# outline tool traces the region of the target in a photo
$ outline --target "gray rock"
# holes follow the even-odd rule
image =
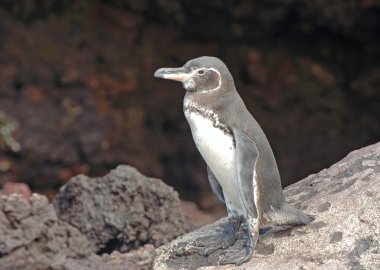
[[[126,252],[148,244],[152,244],[157,247],[190,230],[192,227],[180,211],[180,202],[177,192],[160,180],[146,177],[130,166],[121,165],[104,177],[92,178],[82,175],[74,177],[60,189],[54,204],[58,217],[80,230],[92,244],[93,248],[98,254],[109,253],[116,250]]]
[[[380,142],[353,152],[331,167],[322,171],[286,188],[284,192],[289,202],[308,213],[316,216],[315,221],[309,225],[273,234],[260,239],[253,257],[250,262],[238,267],[229,265],[223,266],[217,266],[221,250],[206,258],[199,254],[200,249],[195,246],[194,242],[198,238],[211,233],[216,230],[220,231],[225,219],[223,219],[185,235],[157,249],[157,256],[154,262],[154,270],[183,269],[259,269],[263,270],[270,269],[324,269],[328,270],[335,269],[366,269],[371,270],[380,269]],[[244,242],[240,239],[235,245],[240,245]]]
[[[110,254],[103,254],[102,257],[107,263],[110,269],[131,270],[129,269],[144,270],[152,270],[153,261],[155,256],[155,249],[153,245],[148,244],[138,249],[127,253],[122,253],[115,251]]]
[[[71,270],[84,269],[147,270],[151,269],[155,253],[155,247],[171,240],[176,236],[189,231],[192,227],[180,211],[180,203],[177,193],[171,188],[158,179],[148,178],[139,173],[136,169],[128,166],[120,166],[104,177],[94,179],[81,175],[73,178],[62,188],[54,203],[56,209],[50,204],[45,196],[34,194],[29,198],[16,194],[0,197],[0,269],[67,269]],[[117,250],[131,251],[127,253],[121,253]]]
[[[13,194],[12,196],[0,196],[0,269],[12,270],[17,269],[68,269],[72,270],[85,269],[97,270],[106,269],[134,269],[138,270],[141,268],[131,260],[131,257],[121,259],[116,256],[107,259],[99,256],[93,253],[93,248],[89,241],[75,228],[65,222],[58,219],[54,209],[45,196],[33,194],[30,199],[18,194]]]

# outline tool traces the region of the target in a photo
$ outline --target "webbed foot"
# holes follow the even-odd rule
[[[257,236],[249,235],[249,236],[246,243],[242,246],[237,248],[230,249],[224,253],[224,257],[219,261],[219,264],[223,265],[224,264],[231,264],[240,265],[244,263],[249,261],[252,258],[254,250],[257,240]]]
[[[219,249],[225,249],[231,246],[235,243],[236,239],[235,233],[239,230],[240,224],[240,220],[236,219],[232,219],[228,221],[228,222],[225,226],[222,233],[201,238],[196,241],[196,245],[200,247],[205,247],[203,254],[204,256],[208,256],[212,253]]]

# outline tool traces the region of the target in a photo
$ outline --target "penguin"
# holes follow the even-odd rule
[[[220,234],[207,236],[197,241],[197,245],[204,248],[204,255],[207,256],[219,249],[227,249],[223,257],[219,260],[219,264],[231,264],[240,265],[250,260],[253,254],[261,228],[280,228],[285,229],[295,226],[308,224],[313,220],[313,216],[307,215],[286,202],[282,191],[280,175],[272,149],[263,131],[246,107],[236,89],[233,78],[225,64],[219,58],[208,56],[203,56],[188,61],[184,66],[177,68],[160,68],[154,73],[155,77],[181,82],[186,92],[183,103],[183,110],[190,127],[193,139],[197,148],[207,165],[208,179],[212,190],[218,200],[226,206],[227,210],[228,220]],[[242,247],[231,248],[236,240],[236,233],[239,229],[243,221],[247,224],[247,232],[245,243]]]

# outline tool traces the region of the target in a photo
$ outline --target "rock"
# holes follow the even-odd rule
[[[72,178],[61,190],[54,202],[55,210],[45,196],[34,194],[29,198],[19,194],[14,194],[0,197],[0,261],[1,269],[99,269],[112,269],[147,270],[151,269],[155,253],[155,247],[167,242],[192,228],[188,220],[182,215],[180,201],[176,192],[160,180],[146,177],[130,166],[120,166],[104,177],[96,178],[90,178],[82,175]],[[131,252],[121,253],[117,250]]]
[[[148,244],[138,249],[124,254],[117,251],[112,252],[109,256],[108,254],[103,254],[102,258],[105,258],[111,270],[112,269],[129,269],[133,263],[133,269],[144,270],[148,270],[152,269],[153,262],[155,255],[155,249],[153,245]]]
[[[5,183],[1,191],[0,190],[0,195],[1,193],[4,195],[10,195],[14,193],[20,194],[25,197],[28,198],[32,195],[32,193],[28,185],[24,183],[14,182],[8,182],[6,183]]]
[[[13,194],[12,196],[0,196],[0,261],[1,269],[45,269],[49,268],[56,269],[101,269],[105,269],[106,263],[99,257],[92,253],[93,248],[84,235],[83,235],[75,228],[65,222],[59,220],[56,215],[54,209],[45,196],[34,194],[29,199],[19,194]]]
[[[55,209],[59,218],[69,223],[80,230],[92,244],[93,248],[98,254],[111,252],[117,250],[123,252],[129,251],[147,244],[151,244],[157,247],[192,229],[189,221],[185,218],[180,210],[180,201],[176,192],[160,180],[146,177],[132,167],[121,165],[103,177],[91,178],[84,175],[80,175],[73,178],[61,188],[54,202]]]
[[[380,269],[380,142],[353,152],[337,163],[329,168],[324,170],[286,188],[284,192],[288,201],[307,213],[317,216],[315,221],[309,225],[273,234],[259,240],[253,257],[250,262],[238,267],[229,265],[217,267],[218,259],[222,252],[218,251],[206,258],[198,254],[199,250],[193,243],[196,239],[221,228],[226,219],[223,219],[185,235],[157,249],[157,256],[154,262],[154,270],[185,269],[276,269],[369,269],[373,270]],[[242,239],[234,245],[242,245]]]

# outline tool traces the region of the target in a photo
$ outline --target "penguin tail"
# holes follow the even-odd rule
[[[281,226],[294,226],[305,225],[310,223],[315,220],[315,216],[306,214],[285,202],[281,207],[280,209],[276,210],[270,214],[271,223],[274,225]]]

